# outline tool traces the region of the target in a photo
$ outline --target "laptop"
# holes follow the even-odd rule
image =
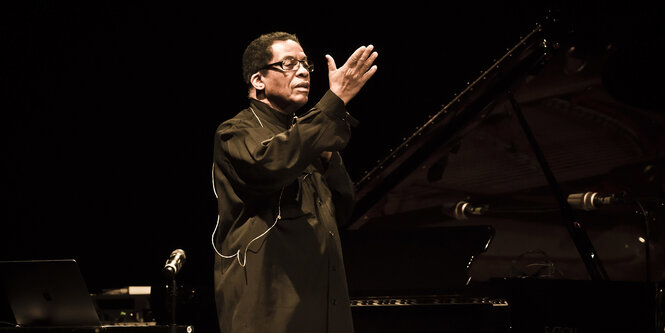
[[[26,327],[79,327],[102,326],[94,303],[75,259],[60,259],[53,260],[0,261],[0,282],[17,324]]]

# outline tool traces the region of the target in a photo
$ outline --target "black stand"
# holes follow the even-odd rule
[[[177,293],[177,285],[176,281],[175,274],[171,274],[170,279],[170,285],[165,286],[170,290],[168,294],[170,301],[170,317],[171,319],[169,325],[171,333],[176,333],[176,315]]]
[[[641,214],[644,219],[644,225],[645,239],[644,243],[645,247],[645,255],[646,281],[651,283],[651,266],[650,243],[651,234],[650,227],[650,223],[652,218],[650,212],[644,208],[643,203],[639,200],[635,200],[635,204],[639,207]],[[661,200],[660,204],[662,205],[663,203]]]
[[[600,259],[593,246],[581,222],[577,221],[574,217],[571,208],[563,194],[546,160],[521,111],[519,105],[510,91],[506,92],[523,130],[536,156],[549,185],[557,200],[568,230],[575,245],[584,263],[589,274],[593,280],[608,280],[608,276],[601,263]]]

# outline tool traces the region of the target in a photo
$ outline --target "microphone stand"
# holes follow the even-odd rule
[[[177,294],[177,289],[176,272],[172,270],[168,269],[164,271],[168,281],[168,282],[165,286],[168,291],[166,299],[167,307],[169,311],[170,320],[168,325],[171,333],[176,333],[176,316]]]
[[[636,200],[636,205],[640,208],[641,214],[644,218],[645,242],[644,240],[645,248],[645,256],[646,282],[649,283],[651,282],[651,269],[650,246],[650,228],[649,213],[644,207],[641,202]]]
[[[170,293],[171,303],[170,315],[171,315],[170,329],[171,333],[175,333],[176,331],[176,311],[177,289],[177,285],[175,275],[176,274],[172,274],[171,283]]]
[[[586,267],[589,274],[593,280],[608,280],[607,274],[590,240],[581,223],[575,220],[573,216],[572,209],[563,194],[532,132],[531,131],[518,103],[511,92],[507,90],[507,94],[510,101],[521,126],[535,154],[548,183],[556,198],[559,204],[561,212],[567,224],[567,228],[576,247]]]
[[[176,316],[177,294],[177,285],[176,276],[180,269],[186,257],[184,250],[178,249],[173,251],[167,261],[163,271],[166,277],[169,278],[170,286],[168,283],[166,287],[169,291],[168,295],[170,299],[170,321],[169,325],[171,333],[176,333]]]

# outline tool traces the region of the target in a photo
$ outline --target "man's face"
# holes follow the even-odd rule
[[[310,85],[310,78],[308,70],[301,64],[297,70],[282,70],[279,65],[270,67],[263,78],[265,83],[265,93],[268,100],[273,107],[286,113],[293,113],[308,102],[308,97]],[[288,57],[292,57],[298,60],[303,60],[306,56],[301,46],[297,42],[290,40],[285,41],[275,41],[272,46],[273,59],[268,63],[274,63],[279,62]]]

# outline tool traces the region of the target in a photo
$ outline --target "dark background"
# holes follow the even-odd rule
[[[603,45],[610,42],[623,47],[631,69],[616,72],[611,83],[618,98],[658,112],[663,104],[653,92],[658,83],[653,70],[662,60],[662,25],[656,21],[657,11],[647,3],[610,4],[600,1],[579,2],[553,1],[535,5],[527,1],[503,1],[430,4],[406,3],[368,5],[335,3],[279,2],[270,4],[234,5],[218,2],[120,2],[4,1],[0,10],[2,118],[3,214],[1,220],[1,260],[76,258],[91,292],[131,285],[160,285],[160,271],[172,249],[185,249],[188,258],[179,279],[198,293],[194,307],[200,327],[215,323],[212,299],[212,249],[209,241],[216,221],[216,205],[211,186],[212,141],[216,125],[246,106],[246,91],[240,76],[241,54],[248,42],[263,32],[282,30],[295,33],[315,66],[311,104],[327,90],[325,54],[332,54],[340,67],[355,48],[372,43],[379,53],[377,73],[347,107],[361,122],[343,156],[354,181],[443,105],[546,16],[561,18],[566,38],[584,40],[587,45]]]

